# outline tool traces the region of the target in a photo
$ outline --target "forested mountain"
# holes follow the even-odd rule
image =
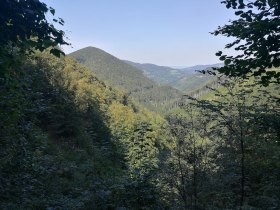
[[[164,156],[167,140],[167,130],[165,121],[159,116],[148,111],[136,104],[125,94],[106,85],[95,76],[92,72],[70,58],[57,58],[46,52],[26,57],[21,55],[18,59],[17,66],[9,68],[9,73],[1,77],[0,108],[1,128],[0,137],[1,141],[0,160],[0,209],[99,209],[120,207],[131,208],[138,206],[149,206],[154,205],[157,198],[156,188],[158,183],[155,170]],[[138,190],[145,191],[142,195],[137,194]],[[10,80],[10,74],[14,80]]]
[[[143,64],[134,62],[128,61],[125,60],[125,62],[137,68],[142,70],[144,74],[145,75],[149,78],[161,84],[168,84],[174,82],[178,80],[185,75],[181,70],[172,68],[170,67],[163,66],[159,66],[154,64],[144,63]]]
[[[163,66],[160,66],[152,64],[142,64],[129,61],[124,61],[127,63],[143,71],[144,75],[160,84],[164,84],[170,86],[179,90],[185,93],[189,93],[202,87],[213,79],[213,77],[207,74],[203,74],[196,71],[207,70],[211,68],[220,66],[220,64],[206,65],[199,65],[180,69]]]
[[[180,68],[181,71],[188,73],[195,73],[193,72],[198,71],[210,69],[215,67],[219,67],[223,66],[223,63],[216,63],[218,64],[202,65],[197,65],[188,67]]]
[[[235,14],[241,18],[219,29],[215,33],[235,36],[238,40],[226,46],[228,48],[241,43],[237,49],[244,50],[244,54],[236,57],[227,56],[220,52],[216,53],[226,66],[214,72],[220,76],[208,81],[209,88],[205,87],[184,96],[176,108],[171,109],[177,99],[173,94],[179,92],[167,86],[162,86],[145,77],[141,71],[96,48],[86,48],[72,54],[77,60],[65,55],[59,46],[65,44],[64,32],[55,28],[49,21],[49,16],[55,18],[55,10],[40,1],[28,0],[1,1],[0,14],[0,175],[0,209],[7,210],[41,209],[46,210],[97,210],[101,209],[132,210],[226,210],[280,210],[280,64],[279,59],[280,45],[271,40],[279,38],[280,30],[278,25],[280,6],[278,1],[250,1],[228,0],[222,1],[230,8],[239,9]],[[165,112],[164,118],[160,115],[147,109],[143,105],[159,112]],[[163,68],[148,65],[156,72]],[[63,25],[63,19],[52,19]],[[259,65],[263,68],[250,69]],[[173,99],[169,103],[169,95]],[[253,51],[255,56],[250,56]]]
[[[186,74],[179,79],[173,82],[169,83],[169,85],[187,94],[201,88],[213,80],[214,80],[213,76],[212,76],[208,74],[204,74],[197,72],[190,74]]]
[[[177,106],[182,94],[181,92],[171,87],[158,84],[144,75],[141,70],[132,66],[105,52],[104,51],[94,47],[88,47],[72,53],[68,55],[74,58],[79,62],[86,66],[91,70],[102,80],[107,84],[119,88],[128,93],[129,97],[130,96],[143,105],[151,110],[158,112],[163,113]]]
[[[253,81],[223,80],[223,84],[207,96],[206,100],[195,99],[186,101],[166,116],[166,120],[134,103],[124,92],[116,90],[98,79],[93,72],[70,58],[57,58],[46,52],[26,57],[20,56],[16,67],[9,68],[9,74],[2,76],[0,102],[1,131],[0,135],[1,143],[0,190],[1,194],[0,207],[5,210],[20,208],[25,209],[102,209],[106,208],[147,209],[233,209],[245,201],[248,208],[265,209],[278,209],[280,205],[279,183],[279,137],[280,133],[279,90],[276,85],[268,89],[257,85]]]

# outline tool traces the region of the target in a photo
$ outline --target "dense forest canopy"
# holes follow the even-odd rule
[[[104,51],[94,47],[85,47],[68,55],[87,67],[94,72],[97,76],[108,84],[123,90],[128,93],[128,95],[141,104],[151,110],[162,114],[171,109],[177,107],[183,93],[169,86],[165,85],[160,85],[143,75],[143,73],[140,69],[136,68],[105,52]]]
[[[57,30],[46,18],[47,11],[54,15],[55,10],[38,0],[0,0],[0,165],[0,209],[6,210],[21,209],[53,209],[57,210],[80,209],[191,209],[195,210],[214,209],[280,209],[280,97],[277,62],[279,50],[277,41],[272,41],[270,46],[252,42],[246,36],[247,45],[237,49],[247,54],[246,47],[257,53],[255,57],[225,57],[225,67],[220,68],[219,76],[210,81],[207,87],[203,85],[188,96],[168,86],[162,86],[145,76],[137,66],[132,66],[96,48],[86,48],[65,57],[59,45],[66,44],[63,30]],[[255,38],[265,31],[271,34],[264,39],[278,39],[279,27],[275,25],[279,17],[279,1],[256,0],[252,2],[228,0],[223,2],[228,6],[238,10],[236,14],[240,19],[228,26],[218,29],[217,33],[237,33],[234,27],[240,24],[254,24],[260,20],[260,31],[252,30],[248,32],[246,27],[239,28],[238,34]],[[262,24],[263,17],[268,17],[266,26]],[[256,7],[255,13],[245,8]],[[265,54],[271,56],[268,60],[263,60]],[[275,66],[264,74],[265,68]],[[54,19],[62,24],[63,19]],[[256,39],[262,43],[263,39]]]

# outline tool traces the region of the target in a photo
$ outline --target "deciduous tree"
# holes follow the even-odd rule
[[[224,47],[227,49],[232,48],[238,52],[237,55],[227,55],[220,51],[215,54],[219,57],[221,61],[224,61],[224,67],[218,68],[218,72],[222,73],[229,76],[240,77],[248,77],[249,75],[260,76],[262,84],[266,86],[272,82],[276,82],[280,83],[280,72],[272,68],[275,67],[280,67],[280,1],[276,0],[256,0],[252,1],[238,0],[225,0],[220,3],[225,4],[228,9],[230,8],[235,10],[235,14],[238,18],[237,20],[229,21],[229,24],[220,27],[212,33],[214,36],[221,35],[235,38],[235,40]]]

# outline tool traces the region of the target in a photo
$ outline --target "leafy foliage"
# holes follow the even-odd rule
[[[220,27],[212,33],[215,35],[222,35],[236,38],[233,42],[226,45],[226,48],[234,48],[239,54],[235,56],[224,55],[221,50],[215,55],[219,56],[221,61],[224,61],[225,66],[218,69],[219,72],[230,76],[234,76],[245,77],[252,74],[254,76],[261,76],[261,82],[263,85],[267,85],[271,82],[280,82],[280,72],[270,68],[274,67],[276,68],[280,66],[279,51],[280,47],[279,43],[280,35],[279,23],[280,19],[280,3],[276,0],[256,0],[252,1],[236,0],[227,0],[222,2],[228,8],[236,9],[235,14],[239,19],[230,22],[230,24]]]
[[[56,57],[49,54],[59,55],[61,50],[54,48],[61,41],[62,32],[55,33],[56,29],[46,30],[53,27],[45,22],[44,15],[48,10],[45,4],[38,1],[4,1],[0,3],[6,5],[9,11],[19,10],[19,13],[0,13],[1,26],[8,34],[0,34],[1,41],[6,39],[7,43],[1,44],[0,100],[0,209],[237,209],[280,209],[280,171],[279,148],[280,130],[279,89],[278,84],[272,84],[266,88],[257,84],[257,80],[251,78],[247,80],[222,78],[219,84],[213,81],[211,90],[201,97],[180,102],[180,109],[174,110],[165,119],[134,102],[130,95],[147,106],[160,107],[165,111],[179,104],[172,88],[159,86],[144,77],[140,71],[97,49],[89,48],[76,52],[79,62],[90,65],[90,70],[68,57]],[[242,1],[229,0],[224,2],[230,7],[239,8],[255,6],[261,11],[272,12],[278,15],[278,1],[258,1],[246,4]],[[98,79],[92,71],[95,67],[108,82],[123,89],[115,89]],[[11,32],[19,29],[9,27],[19,26],[17,21],[23,21],[22,36],[15,33],[14,40]],[[52,47],[43,53],[37,51],[32,54],[26,54],[36,49],[43,51],[48,45]],[[46,27],[45,36],[36,34],[41,31],[40,25]],[[35,21],[34,33],[32,27],[25,24]],[[251,11],[246,11],[246,15],[257,15]],[[44,38],[52,42],[44,46]],[[13,16],[7,23],[6,14]],[[266,11],[267,3],[273,9]],[[274,21],[273,16],[269,16],[268,21]],[[251,16],[242,17],[242,12],[237,12],[243,19]],[[265,77],[264,81],[268,81],[273,77]],[[49,11],[54,15],[54,11],[51,7]],[[172,96],[170,106],[168,96]],[[226,67],[231,62],[226,61]],[[117,71],[110,74],[113,69]]]
[[[68,44],[64,39],[64,32],[55,28],[53,24],[52,24],[47,21],[46,14],[48,11],[53,15],[55,14],[55,10],[52,8],[48,8],[46,4],[43,3],[38,0],[2,0],[0,3],[0,43],[1,47],[0,56],[0,61],[3,62],[3,58],[6,53],[11,53],[9,51],[13,51],[15,47],[22,52],[31,52],[33,48],[42,51],[52,46],[50,53],[58,56],[65,53],[55,47],[59,44]],[[63,26],[64,22],[61,18],[53,19],[53,21],[57,22]],[[2,52],[6,46],[10,50]]]
[[[208,100],[200,101],[199,106],[207,109],[211,114],[211,118],[214,119],[209,125],[215,138],[213,141],[216,145],[212,155],[215,164],[218,168],[215,169],[217,175],[212,175],[214,179],[218,179],[220,183],[217,183],[215,191],[218,193],[222,203],[216,204],[222,208],[226,205],[226,208],[233,208],[236,206],[250,206],[254,208],[260,208],[269,209],[278,208],[279,201],[278,192],[273,186],[267,187],[274,191],[274,195],[265,196],[266,192],[263,191],[262,184],[255,180],[260,179],[265,183],[272,182],[279,187],[279,182],[275,181],[278,177],[274,175],[278,172],[278,167],[267,169],[258,165],[265,162],[272,164],[277,162],[275,154],[279,152],[279,135],[277,130],[279,130],[279,111],[277,108],[279,105],[279,91],[277,91],[277,86],[272,86],[268,89],[255,85],[255,80],[244,81],[237,79],[235,80],[222,80],[221,85],[218,90],[213,89],[213,94],[208,96]],[[273,116],[273,123],[269,123],[268,116]],[[263,151],[263,156],[258,152]],[[265,170],[273,170],[268,173]],[[263,199],[260,203],[257,199]],[[266,153],[271,150],[271,154]],[[274,150],[270,149],[274,146]],[[267,174],[275,174],[270,176]]]
[[[186,103],[180,110],[175,110],[166,117],[170,125],[172,133],[174,137],[172,144],[171,153],[165,164],[165,171],[163,175],[163,181],[171,190],[167,194],[170,203],[174,205],[178,209],[203,209],[203,206],[210,204],[212,187],[211,189],[209,182],[211,180],[211,176],[213,165],[209,156],[213,147],[211,130],[208,125],[210,120],[207,116],[206,110],[200,109],[195,106]]]
[[[151,118],[149,112],[136,105],[121,92],[112,89],[99,80],[88,70],[69,58],[55,58],[47,52],[42,54],[37,53],[31,58],[26,57],[26,61],[19,68],[11,69],[10,72],[15,75],[13,81],[6,77],[2,77],[1,106],[0,112],[1,120],[1,150],[0,154],[1,164],[0,183],[1,200],[0,205],[1,209],[12,209],[20,207],[26,209],[33,208],[46,209],[50,208],[59,209],[99,209],[105,207],[111,208],[124,207],[129,208],[133,206],[138,198],[136,194],[130,196],[130,200],[126,199],[128,190],[133,186],[135,182],[149,186],[145,195],[150,196],[154,188],[149,179],[144,183],[131,177],[132,158],[129,154],[136,149],[131,145],[125,148],[125,143],[137,138],[134,133],[138,123],[144,123],[149,122],[153,129],[153,135],[148,138],[149,141],[160,141],[162,137],[154,135],[161,133],[160,128]],[[154,153],[153,159],[145,159],[143,165],[151,165],[158,160],[158,153]],[[160,146],[153,143],[149,149],[156,151],[160,151]],[[147,206],[157,205],[153,198],[149,203],[145,202]],[[126,122],[115,128],[121,118]],[[140,127],[143,132],[150,132],[148,128]],[[126,112],[119,112],[118,107],[122,107]],[[127,135],[118,135],[119,132],[127,133]],[[163,124],[163,119],[159,118]]]

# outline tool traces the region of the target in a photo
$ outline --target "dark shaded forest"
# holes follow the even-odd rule
[[[226,47],[231,47],[245,39],[247,43],[237,49],[244,51],[244,56],[234,57],[217,53],[225,65],[220,68],[206,69],[204,73],[209,72],[215,79],[188,95],[168,86],[161,85],[145,77],[140,70],[102,51],[92,47],[66,56],[60,46],[69,44],[65,39],[65,34],[48,22],[45,15],[49,12],[59,24],[63,25],[64,21],[60,18],[55,17],[55,10],[38,0],[0,0],[0,210],[27,209],[66,210],[71,209],[191,209],[195,210],[214,209],[244,209],[275,210],[280,208],[280,97],[279,86],[280,64],[279,29],[280,6],[278,1],[257,0],[253,2],[230,0],[224,1],[227,7],[237,10],[236,15],[241,17],[237,21],[217,30],[214,34],[235,35],[238,41]],[[252,30],[248,31],[239,28],[240,24],[248,24]],[[246,9],[255,8],[254,12]]]

